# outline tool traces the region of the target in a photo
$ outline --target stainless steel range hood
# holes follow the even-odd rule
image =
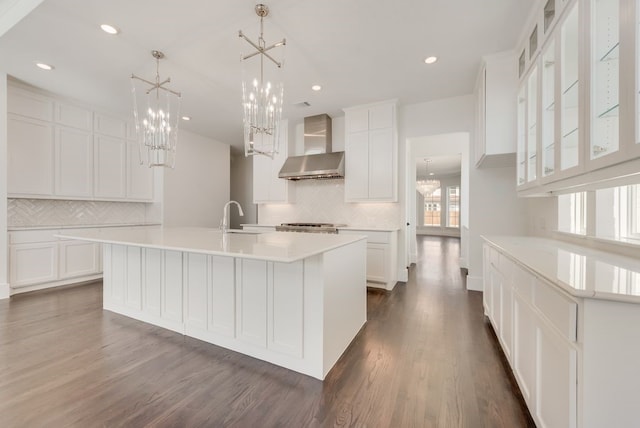
[[[332,137],[331,118],[325,114],[314,116],[304,118],[304,140],[305,154],[301,156],[293,156],[288,158],[281,169],[278,176],[281,178],[292,180],[313,179],[344,178],[344,152],[331,152]]]

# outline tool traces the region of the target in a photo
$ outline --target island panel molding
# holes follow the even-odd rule
[[[103,243],[104,273],[103,305],[105,309],[248,355],[323,380],[366,321],[366,240],[364,236],[349,236],[284,233],[245,234],[223,233],[214,229],[192,228],[152,228],[136,233],[133,228],[123,234],[116,231],[88,231],[71,233],[76,239]]]

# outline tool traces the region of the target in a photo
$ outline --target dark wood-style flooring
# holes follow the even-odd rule
[[[411,270],[408,284],[398,284],[393,292],[368,291],[368,322],[324,382],[190,338],[102,310],[101,283],[18,296],[0,302],[0,427],[99,427],[103,426],[214,427],[292,427],[327,426],[390,427],[528,427],[532,423],[514,388],[492,332],[482,314],[482,293],[466,291],[458,265],[459,241],[454,238],[421,237],[418,242],[420,263]]]

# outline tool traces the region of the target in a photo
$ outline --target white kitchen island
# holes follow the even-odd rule
[[[260,234],[222,233],[217,229],[156,227],[130,230],[75,231],[69,234],[61,233],[62,237],[103,243],[104,293],[103,308],[266,361],[320,379],[325,377],[366,321],[366,236],[312,234],[277,232]]]

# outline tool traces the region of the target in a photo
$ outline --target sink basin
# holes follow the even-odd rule
[[[254,235],[261,234],[262,232],[255,231],[251,231],[239,229],[229,229],[228,228],[227,233],[241,234],[245,234]]]

